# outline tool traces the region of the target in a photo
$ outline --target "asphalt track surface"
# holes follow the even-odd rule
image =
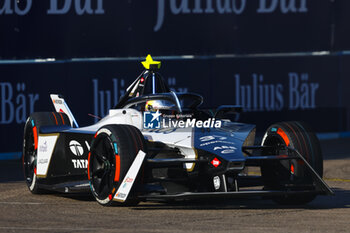
[[[242,199],[236,200],[183,202],[166,204],[149,202],[140,204],[135,207],[103,207],[96,203],[90,195],[79,196],[58,194],[32,195],[28,190],[23,180],[20,161],[0,161],[0,232],[244,232],[350,232],[350,152],[349,148],[350,139],[340,139],[336,140],[322,141],[325,160],[324,164],[325,168],[324,176],[326,181],[335,192],[336,196],[320,196],[307,205],[297,206],[280,206],[269,200],[253,199]]]

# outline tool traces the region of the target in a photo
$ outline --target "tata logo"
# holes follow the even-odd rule
[[[69,147],[71,151],[74,155],[79,156],[83,155],[84,151],[84,150],[81,144],[78,142],[74,140],[73,140],[69,142]]]
[[[72,161],[74,168],[84,168],[84,169],[88,167],[88,160],[86,159],[72,159]]]
[[[157,112],[144,112],[144,128],[147,129],[159,129],[161,125],[160,123],[161,121],[160,119],[161,113],[159,113],[159,109]]]

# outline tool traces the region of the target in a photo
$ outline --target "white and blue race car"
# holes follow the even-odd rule
[[[50,95],[57,112],[36,112],[30,115],[24,128],[23,161],[26,182],[30,191],[35,194],[48,190],[63,192],[76,192],[91,191],[97,202],[103,205],[117,204],[122,205],[136,204],[140,201],[155,200],[159,201],[207,198],[227,198],[261,196],[270,198],[279,203],[288,204],[301,204],[310,202],[318,195],[331,195],[332,191],[322,179],[323,167],[322,154],[318,139],[306,124],[301,122],[282,122],[274,124],[267,129],[261,143],[255,145],[255,125],[232,122],[229,116],[240,111],[240,106],[220,106],[214,111],[207,111],[199,108],[203,101],[202,96],[192,93],[175,93],[170,90],[159,73],[160,63],[148,56],[143,63],[145,69],[137,79],[129,86],[117,105],[109,111],[108,115],[95,124],[85,127],[79,127],[65,100],[59,95]],[[246,170],[250,167],[256,167],[253,175]]]

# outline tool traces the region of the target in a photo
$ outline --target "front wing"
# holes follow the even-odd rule
[[[284,190],[255,190],[257,189],[247,190],[248,189],[234,191],[224,192],[183,192],[168,194],[144,194],[139,196],[139,199],[144,201],[151,200],[159,201],[178,200],[204,199],[211,198],[237,198],[260,197],[267,197],[272,198],[282,196],[303,195],[307,195],[311,194],[316,195],[334,195],[334,193],[321,177],[317,173],[301,154],[296,150],[294,148],[286,147],[290,155],[278,155],[256,156],[252,155],[249,151],[256,150],[261,150],[267,147],[263,146],[246,146],[241,149],[247,154],[246,163],[255,163],[268,160],[290,160],[295,159],[302,160],[310,171],[313,181],[313,189],[301,186],[293,190],[293,188]],[[145,159],[146,164],[155,165],[159,167],[166,167],[186,163],[208,163],[211,161],[204,160],[182,159]]]

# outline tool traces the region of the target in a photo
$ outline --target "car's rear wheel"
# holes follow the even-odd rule
[[[132,189],[125,203],[113,202],[113,198],[126,174],[133,162],[139,150],[146,152],[146,144],[143,136],[139,130],[136,127],[128,125],[106,125],[98,130],[92,143],[89,157],[88,172],[92,193],[99,204],[107,206],[113,203],[123,205],[130,205],[137,204],[138,201]]]
[[[65,125],[70,126],[70,122],[68,117],[65,113],[49,112],[37,112],[31,114],[28,118],[25,125],[24,130],[23,149],[23,153],[22,157],[24,174],[27,186],[32,193],[37,194],[42,192],[43,190],[38,187],[38,182],[36,174],[37,164],[38,139],[40,127],[45,126],[60,126]]]
[[[322,178],[323,172],[323,159],[320,144],[315,134],[306,123],[300,122],[280,122],[269,127],[264,136],[262,143],[262,145],[275,147],[281,145],[290,147],[296,149]],[[291,160],[284,160],[271,162],[271,161],[263,163],[261,167],[262,178],[263,178],[265,189],[270,190],[286,190],[286,189],[294,191],[305,190],[314,190],[314,187],[311,172],[302,160],[295,159]],[[306,194],[302,195],[293,195],[285,196],[274,199],[277,202],[281,204],[304,204],[313,200],[317,196],[314,194]],[[264,152],[270,154],[282,153],[283,154],[288,152],[271,149],[269,149]]]

